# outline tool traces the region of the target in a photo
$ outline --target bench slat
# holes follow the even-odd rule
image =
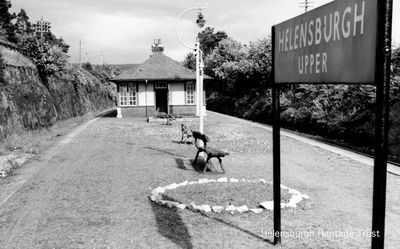
[[[193,133],[192,133],[194,138],[197,139],[199,139],[203,141],[204,143],[209,142],[209,140],[208,136],[197,131],[193,131]]]
[[[213,157],[225,157],[223,156],[229,155],[229,153],[221,150],[216,149],[211,147],[207,147],[205,151],[206,153],[211,155]]]

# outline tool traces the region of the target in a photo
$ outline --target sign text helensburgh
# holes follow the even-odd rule
[[[377,0],[337,0],[275,26],[275,38],[274,42],[275,56],[275,83],[374,83],[375,77],[376,40],[377,24]]]

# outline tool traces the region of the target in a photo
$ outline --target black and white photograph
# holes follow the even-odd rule
[[[390,0],[123,0],[0,0],[0,249],[334,249],[400,249],[400,1]]]

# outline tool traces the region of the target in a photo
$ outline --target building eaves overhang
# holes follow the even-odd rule
[[[190,69],[185,67],[178,62],[161,53],[154,54],[147,60],[134,69],[123,72],[118,76],[109,80],[115,83],[122,82],[130,82],[157,81],[189,81],[196,80],[196,71]],[[204,74],[203,78],[205,81],[213,79],[209,76]]]

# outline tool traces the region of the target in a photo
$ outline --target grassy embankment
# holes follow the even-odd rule
[[[0,178],[12,175],[15,170],[26,162],[31,158],[37,155],[58,142],[67,134],[80,125],[103,112],[100,111],[95,113],[89,113],[85,115],[71,118],[70,119],[58,121],[50,127],[33,130],[21,130],[10,135],[5,138],[0,145]]]

